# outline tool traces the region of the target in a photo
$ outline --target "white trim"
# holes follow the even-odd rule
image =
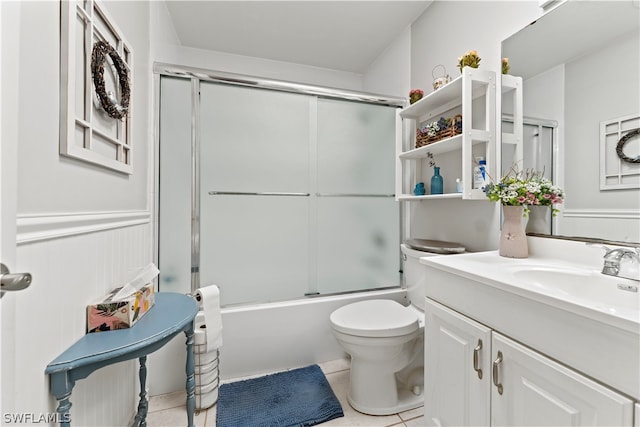
[[[123,211],[117,212],[73,213],[23,215],[17,215],[17,245],[22,244],[101,231],[150,223],[150,211]]]
[[[640,211],[632,209],[563,209],[562,215],[563,217],[582,218],[608,218],[631,219],[640,219]]]

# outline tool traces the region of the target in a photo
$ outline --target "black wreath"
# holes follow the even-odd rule
[[[629,132],[621,138],[618,142],[616,146],[616,152],[619,158],[623,161],[630,163],[640,163],[640,155],[633,158],[629,157],[623,153],[623,149],[624,145],[631,139],[636,136],[640,135],[640,128],[638,128]]]
[[[127,68],[117,51],[109,44],[103,41],[99,41],[94,44],[91,61],[91,68],[95,89],[104,110],[111,118],[122,119],[127,116],[130,96],[130,89]],[[111,58],[118,74],[118,78],[121,91],[121,99],[120,103],[113,102],[108,95],[105,88],[104,73],[104,66],[107,54]]]

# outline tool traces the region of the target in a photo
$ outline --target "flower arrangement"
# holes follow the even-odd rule
[[[508,74],[510,69],[509,59],[507,58],[502,58],[501,62],[502,66],[502,74]]]
[[[503,206],[525,206],[524,212],[525,216],[529,211],[529,206],[548,206],[551,208],[553,217],[560,211],[553,206],[562,203],[565,197],[562,189],[555,185],[548,179],[543,177],[541,172],[530,170],[518,173],[513,166],[507,175],[502,177],[498,183],[490,183],[485,186],[483,190],[490,201],[500,202]]]
[[[478,68],[480,63],[481,59],[478,55],[477,51],[473,50],[467,52],[463,55],[458,58],[458,68],[462,74],[462,69],[466,66],[473,68]]]
[[[409,92],[410,104],[412,104],[416,102],[421,99],[424,95],[424,91],[420,89],[413,89]]]
[[[416,148],[417,148],[451,137],[458,135],[462,132],[462,115],[457,115],[451,118],[446,118],[442,117],[437,121],[428,123],[416,129]]]
[[[447,118],[442,117],[436,122],[431,122],[420,128],[418,132],[424,135],[431,137],[435,137],[440,132],[449,129],[452,125],[452,118]],[[462,124],[461,121],[456,120],[453,125],[458,133],[460,133]]]

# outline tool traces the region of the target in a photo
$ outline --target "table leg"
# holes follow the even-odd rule
[[[140,387],[140,393],[139,395],[140,399],[136,416],[133,425],[141,427],[146,427],[146,418],[148,410],[148,402],[146,388],[146,380],[147,374],[146,361],[147,357],[146,355],[139,358],[140,367],[139,371]]]
[[[72,405],[70,399],[73,387],[75,383],[66,375],[66,372],[62,372],[51,375],[51,389],[58,402],[57,413],[57,420],[61,427],[70,427],[70,423],[71,419],[70,414],[70,409]]]
[[[187,400],[186,404],[187,408],[188,427],[194,427],[195,397],[195,379],[194,348],[194,323],[193,321],[186,332],[185,330],[187,351],[186,370],[186,382]]]

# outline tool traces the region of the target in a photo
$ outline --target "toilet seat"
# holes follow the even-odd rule
[[[367,300],[346,305],[336,310],[331,314],[330,319],[332,326],[336,331],[351,335],[363,337],[392,337],[405,335],[415,332],[419,327],[419,319],[415,312],[392,300]]]

